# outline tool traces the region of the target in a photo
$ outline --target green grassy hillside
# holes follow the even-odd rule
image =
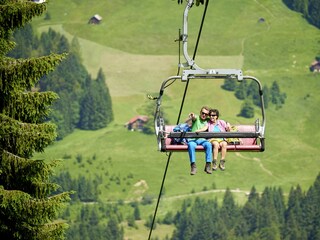
[[[204,68],[241,68],[245,75],[255,76],[265,85],[270,86],[275,79],[279,84],[281,90],[287,94],[286,103],[279,111],[270,106],[267,110],[266,143],[266,151],[262,153],[229,153],[227,157],[227,171],[207,175],[202,172],[203,154],[198,155],[199,172],[196,176],[190,177],[187,153],[173,153],[165,185],[165,196],[158,211],[160,216],[179,205],[181,199],[188,197],[190,193],[199,193],[206,189],[204,197],[221,197],[222,193],[213,190],[231,188],[240,203],[246,200],[246,193],[254,185],[260,192],[267,186],[280,186],[286,192],[298,184],[305,190],[311,185],[319,171],[319,155],[320,133],[318,129],[320,104],[320,74],[309,73],[309,65],[319,53],[320,31],[306,22],[300,15],[287,9],[280,0],[260,1],[249,1],[214,0],[210,2],[196,61],[198,65]],[[77,36],[81,44],[84,63],[92,75],[96,75],[99,68],[103,68],[112,97],[115,119],[107,128],[96,131],[78,131],[51,146],[40,157],[48,159],[64,158],[68,154],[71,158],[62,160],[61,170],[68,170],[75,176],[81,174],[102,176],[104,184],[100,185],[101,201],[136,200],[146,195],[157,196],[160,186],[167,158],[165,154],[157,152],[156,137],[128,131],[122,126],[132,117],[141,113],[141,108],[149,103],[145,94],[158,92],[161,82],[168,77],[176,74],[178,59],[178,45],[174,42],[181,27],[183,7],[172,0],[161,1],[151,0],[143,2],[123,0],[111,1],[68,1],[68,7],[63,0],[50,1],[48,9],[52,20],[35,19],[34,24],[40,32],[52,27],[70,37]],[[222,113],[222,118],[234,123],[253,123],[255,119],[246,119],[237,117],[242,102],[238,101],[231,92],[223,91],[220,87],[222,81],[190,83],[183,115],[186,116],[189,111],[197,111],[204,104],[219,108]],[[169,88],[163,105],[170,122],[175,124],[185,84],[177,82]],[[200,22],[203,6],[192,8],[189,19],[189,46],[191,55]],[[102,24],[94,26],[86,24],[93,14],[100,14],[103,18]],[[153,213],[153,205],[143,210],[143,215],[147,216]],[[80,165],[75,158],[80,155],[83,159]],[[120,183],[111,179],[120,178]],[[265,22],[259,22],[259,18],[264,18]]]

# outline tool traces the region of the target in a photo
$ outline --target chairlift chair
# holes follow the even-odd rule
[[[188,0],[184,11],[183,22],[183,31],[180,37],[183,47],[183,54],[186,62],[179,65],[183,70],[181,75],[171,76],[162,82],[158,97],[152,98],[156,100],[156,107],[154,117],[154,121],[155,133],[157,138],[158,150],[164,152],[180,152],[187,151],[187,145],[178,145],[172,144],[172,138],[238,138],[242,140],[242,144],[236,145],[228,145],[227,150],[230,151],[248,151],[261,152],[265,150],[265,137],[264,137],[266,121],[262,86],[259,80],[252,76],[247,76],[243,75],[242,70],[236,69],[201,69],[190,57],[188,53],[187,40],[188,42],[188,14],[194,3],[194,0]],[[237,125],[238,132],[197,132],[173,132],[174,125],[166,125],[161,113],[161,109],[162,99],[165,89],[178,79],[181,83],[186,83],[189,81],[200,81],[203,79],[208,79],[213,81],[219,79],[230,79],[241,82],[248,79],[257,83],[260,99],[260,104],[262,120],[257,119],[252,125]],[[205,149],[201,146],[197,146],[196,150],[200,151]]]

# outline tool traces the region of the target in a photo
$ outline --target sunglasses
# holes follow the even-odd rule
[[[200,113],[203,115],[209,116],[208,115],[208,113],[202,112]]]
[[[211,114],[213,115],[210,115],[210,117],[214,117],[218,115]]]

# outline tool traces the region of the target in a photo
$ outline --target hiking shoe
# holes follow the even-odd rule
[[[225,160],[220,160],[219,167],[223,172],[225,169]]]
[[[197,171],[196,164],[195,163],[191,163],[191,168],[190,175],[195,175]]]
[[[218,161],[214,160],[212,162],[212,169],[213,171],[217,170],[218,166],[217,167],[217,162]]]
[[[207,174],[211,174],[212,173],[211,166],[211,162],[206,162],[204,170]]]

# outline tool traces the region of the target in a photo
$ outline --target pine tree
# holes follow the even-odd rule
[[[107,126],[113,119],[112,102],[108,87],[106,85],[105,81],[105,77],[101,69],[100,69],[96,80],[92,80],[91,77],[88,77],[86,83],[86,91],[83,98],[81,102],[80,116],[80,120],[78,126],[79,128],[87,130],[94,130],[102,128]]]
[[[248,100],[246,101],[242,104],[241,109],[239,115],[244,117],[246,118],[250,118],[254,117],[254,109],[253,105],[251,101]]]
[[[138,204],[136,204],[134,208],[134,212],[133,217],[134,215],[134,220],[141,220],[140,211]]]
[[[67,223],[57,219],[58,211],[69,198],[69,193],[51,194],[58,186],[49,180],[56,162],[47,163],[42,160],[31,160],[32,155],[36,152],[41,152],[56,138],[55,125],[43,122],[49,113],[49,106],[59,97],[54,92],[36,92],[33,87],[42,76],[53,70],[63,59],[65,55],[51,54],[43,57],[26,59],[13,59],[5,55],[13,49],[15,44],[11,40],[13,30],[21,27],[31,21],[33,17],[41,15],[46,9],[45,4],[35,4],[29,1],[22,1],[2,0],[0,4],[0,239],[63,239]]]
[[[8,54],[10,57],[17,58],[27,58],[31,56],[33,48],[37,42],[37,38],[34,37],[34,35],[32,27],[30,24],[26,24],[23,28],[19,30],[14,32],[13,34],[16,45],[14,49]]]
[[[237,85],[235,80],[233,79],[228,79],[228,78],[224,80],[224,84],[220,87],[223,89],[229,91],[234,91],[236,89]]]
[[[229,230],[233,228],[235,225],[237,217],[238,219],[239,210],[235,203],[231,192],[229,188],[227,188],[227,189],[224,196],[222,205],[220,211],[220,218],[227,228]]]
[[[242,100],[246,99],[247,95],[247,89],[248,85],[247,81],[242,81],[244,82],[241,82],[235,90],[235,95],[238,99]]]
[[[271,98],[271,102],[276,105],[276,109],[282,108],[280,107],[285,103],[286,95],[285,93],[281,93],[280,88],[277,82],[275,81],[274,80],[270,89]]]
[[[261,196],[259,210],[258,224],[259,229],[260,239],[280,239],[280,223],[275,204],[276,201],[274,199],[275,191],[269,187],[266,187]]]
[[[320,174],[319,174],[316,179],[313,185],[309,189],[306,194],[306,195],[302,204],[303,220],[303,225],[305,230],[308,234],[308,239],[319,239],[320,229],[320,208],[319,204],[320,196]]]
[[[80,120],[78,124],[79,129],[90,130],[95,130],[100,128],[101,127],[100,122],[101,121],[100,114],[97,119],[97,113],[99,113],[98,108],[98,96],[94,93],[97,88],[95,83],[91,78],[89,75],[86,81],[86,91],[81,102],[80,115]]]
[[[111,122],[114,119],[112,107],[112,101],[111,96],[109,92],[109,89],[106,83],[106,79],[104,74],[101,68],[100,68],[98,73],[96,81],[98,86],[98,90],[97,94],[99,95],[101,99],[100,104],[100,113],[102,113],[104,115],[105,119],[105,123],[107,124]]]
[[[320,1],[316,0],[309,0],[308,11],[308,18],[311,23],[317,27],[320,28]]]
[[[302,211],[303,211],[302,207],[303,207],[302,203],[303,199],[303,194],[300,186],[298,185],[296,189],[292,188],[291,189],[289,195],[288,201],[287,208],[285,212],[285,222],[282,235],[283,235],[283,239],[306,239],[305,231],[303,229],[303,215]]]
[[[251,235],[257,230],[258,226],[258,219],[259,203],[260,199],[255,187],[252,187],[252,188],[250,192],[248,200],[245,204],[241,211],[240,218],[237,225],[235,229],[237,235],[240,236],[245,237]]]
[[[184,200],[181,211],[176,214],[175,219],[176,230],[174,232],[172,238],[172,240],[177,240],[181,239],[190,240],[192,237],[195,230],[193,220],[189,214],[187,210],[188,204]]]
[[[78,59],[76,54],[70,52],[67,59],[65,60],[63,64],[57,67],[56,71],[42,78],[40,82],[40,87],[41,91],[54,91],[59,94],[61,101],[56,102],[53,107],[54,111],[49,115],[49,119],[58,125],[58,139],[62,139],[68,134],[72,133],[79,121],[80,101],[84,91],[84,84],[88,74],[84,66],[80,63],[80,59]],[[64,49],[69,51],[70,47],[66,40],[67,39],[51,30],[50,31],[46,34],[50,39],[46,41],[42,40],[41,43],[44,47],[51,47],[51,51],[55,51],[62,52]]]

